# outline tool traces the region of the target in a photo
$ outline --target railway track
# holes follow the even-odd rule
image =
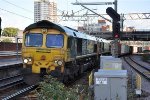
[[[8,77],[14,76],[21,73],[22,67],[22,65],[23,67],[22,62],[12,62],[14,63],[9,63],[1,64],[0,67],[0,79],[2,79]]]
[[[150,69],[140,64],[135,61],[130,57],[124,57],[124,59],[127,63],[128,64],[138,73],[150,82]]]
[[[17,75],[1,79],[0,78],[1,83],[0,84],[0,99],[3,100],[10,100],[18,98],[18,97],[26,94],[27,93],[28,93],[33,90],[38,86],[36,85],[28,85],[24,83],[23,78],[21,74],[20,74],[18,75]]]
[[[17,74],[19,75],[16,75],[4,78],[0,79],[0,91],[4,90],[13,86],[17,84],[19,84],[23,82],[23,78],[21,74]]]
[[[29,92],[33,90],[38,86],[36,85],[28,85],[25,83],[24,82],[22,73],[21,75],[22,69],[22,63],[20,62],[15,62],[14,64],[12,63],[10,64],[0,65],[0,100],[10,100],[14,99],[13,100],[21,96],[25,96],[28,95]]]
[[[22,84],[24,85],[20,87],[22,88],[19,88],[16,90],[10,93],[5,96],[2,97],[1,100],[10,100],[18,98],[20,96],[25,95],[25,94],[30,92],[37,88],[37,85],[33,85],[29,86],[25,84]]]

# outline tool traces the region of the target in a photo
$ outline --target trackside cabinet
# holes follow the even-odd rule
[[[100,69],[99,71],[94,73],[94,100],[127,100],[127,71],[125,70],[106,70]]]
[[[111,56],[100,56],[101,59],[100,64],[101,69],[110,70],[121,70],[122,68],[122,60],[119,58],[115,58]]]

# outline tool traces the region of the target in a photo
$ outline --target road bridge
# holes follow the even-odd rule
[[[133,31],[131,32],[123,32],[119,33],[121,34],[121,36],[120,40],[133,41],[150,41],[150,31]],[[109,32],[105,31],[107,32],[90,32],[90,34],[95,36],[110,40],[111,40],[115,39],[112,37],[112,32],[108,31]]]

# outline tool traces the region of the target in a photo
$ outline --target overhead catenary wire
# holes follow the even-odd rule
[[[17,5],[10,2],[6,0],[3,0],[3,1],[16,7],[24,10],[31,13],[35,13],[34,12],[29,10]]]
[[[30,20],[34,20],[33,19],[19,14],[6,10],[2,8],[0,8],[0,10],[2,10],[9,13],[22,17]]]
[[[106,20],[107,20],[107,21],[112,23],[112,21],[111,20],[106,18],[100,14],[99,14],[96,12],[83,5],[84,4],[80,3],[81,6],[86,9],[97,15]],[[76,3],[79,3],[77,0],[76,1]],[[82,0],[80,0],[80,1],[81,1]]]

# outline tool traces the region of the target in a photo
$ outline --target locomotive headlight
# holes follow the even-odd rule
[[[58,61],[59,60],[55,60],[54,63],[57,63]]]
[[[24,63],[28,63],[28,59],[24,59],[23,61]]]
[[[26,64],[31,63],[32,62],[32,58],[24,58],[23,62]]]
[[[59,66],[63,64],[63,61],[59,60],[58,59],[57,63]]]
[[[28,61],[31,62],[33,60],[30,58],[28,58]]]

